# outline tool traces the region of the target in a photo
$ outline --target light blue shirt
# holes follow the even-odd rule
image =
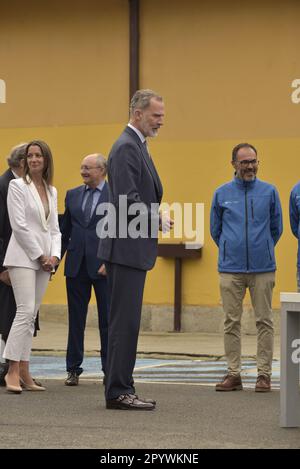
[[[105,184],[105,180],[103,181],[101,181],[97,187],[95,189],[93,196],[92,208],[91,213],[93,214],[94,211],[97,204],[102,191]],[[90,187],[86,185],[85,189],[85,193],[83,199],[82,207],[82,211],[84,211],[84,210],[87,200],[89,192]]]

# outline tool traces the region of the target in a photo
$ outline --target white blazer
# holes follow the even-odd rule
[[[4,266],[19,267],[27,267],[38,271],[41,265],[37,259],[42,255],[51,256],[57,256],[60,260],[61,252],[61,235],[58,224],[57,201],[57,192],[54,187],[45,185],[49,206],[49,214],[46,220],[45,211],[41,199],[33,182],[27,183],[21,178],[11,180],[8,190],[7,204],[12,233],[6,253],[4,261]]]

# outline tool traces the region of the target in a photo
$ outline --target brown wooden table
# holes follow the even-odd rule
[[[165,258],[173,258],[175,261],[175,274],[174,297],[174,331],[180,332],[181,328],[181,321],[182,299],[182,260],[188,258],[200,258],[202,251],[202,245],[198,244],[189,243],[180,243],[158,243],[158,256]],[[188,248],[185,246],[191,246]]]

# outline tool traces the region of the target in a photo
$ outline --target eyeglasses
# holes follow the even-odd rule
[[[92,167],[84,165],[83,165],[79,168],[82,170],[90,171],[90,170],[94,169],[101,168],[101,166]]]
[[[255,166],[259,164],[259,161],[255,159],[251,160],[245,160],[237,161],[237,163],[238,163],[243,167],[248,167],[250,165]]]

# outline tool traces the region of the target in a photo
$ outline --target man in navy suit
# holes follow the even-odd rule
[[[101,357],[102,369],[105,376],[108,338],[108,293],[105,267],[102,260],[96,256],[99,239],[96,233],[96,226],[102,216],[96,214],[99,204],[108,202],[108,190],[105,178],[107,170],[106,158],[99,154],[91,154],[84,158],[81,165],[81,174],[84,184],[67,192],[65,202],[65,211],[60,224],[62,235],[62,257],[67,250],[65,265],[65,272],[68,302],[69,328],[66,364],[68,375],[65,381],[65,385],[72,386],[79,385],[79,376],[83,370],[81,366],[84,354],[84,331],[92,287],[95,293],[98,311],[98,320],[101,343]]]
[[[153,268],[157,255],[157,241],[159,224],[166,229],[171,229],[173,222],[169,218],[162,222],[158,209],[163,193],[162,185],[153,161],[147,149],[146,137],[155,137],[163,124],[164,112],[164,104],[162,98],[151,90],[139,90],[133,95],[130,106],[130,121],[121,135],[112,147],[108,161],[109,200],[116,213],[116,224],[118,228],[115,236],[101,237],[98,254],[106,263],[111,303],[109,318],[108,364],[105,396],[107,409],[142,410],[154,410],[156,402],[152,399],[141,399],[136,394],[132,376],[135,363],[145,280],[147,271]],[[149,228],[149,233],[141,232],[138,236],[130,231],[132,220],[129,216],[124,222],[119,209],[124,197],[127,205],[127,213],[138,207],[142,223]],[[125,237],[121,231],[129,232]]]

